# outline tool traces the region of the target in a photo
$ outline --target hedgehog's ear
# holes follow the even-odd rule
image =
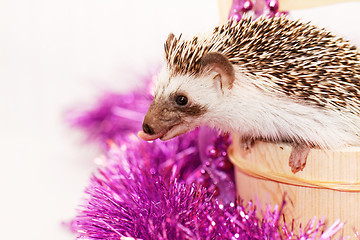
[[[174,40],[176,41],[177,40],[174,34],[172,33],[171,32],[168,36],[168,37],[164,45],[164,49],[166,54],[169,52],[170,48],[171,45]]]
[[[206,54],[201,58],[201,66],[203,71],[212,71],[216,73],[215,78],[215,80],[221,81],[219,83],[222,90],[226,89],[230,89],[232,88],[235,77],[234,69],[227,57],[220,53],[215,52],[211,52]]]

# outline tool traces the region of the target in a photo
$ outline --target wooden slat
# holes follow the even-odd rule
[[[297,9],[313,8],[316,7],[324,6],[338,3],[354,1],[360,1],[358,0],[279,0],[279,5],[280,11],[289,11]]]
[[[291,223],[293,217],[298,225],[301,223],[305,224],[316,215],[319,219],[325,215],[328,225],[339,219],[345,222],[344,232],[345,236],[354,234],[352,228],[360,229],[360,193],[360,147],[345,148],[333,151],[326,150],[312,149],[309,154],[306,166],[303,171],[293,174],[288,164],[288,162],[291,150],[291,146],[283,144],[274,144],[262,142],[257,142],[252,149],[245,151],[240,148],[239,137],[233,133],[233,144],[229,150],[229,156],[235,165],[236,185],[238,195],[246,201],[254,200],[256,195],[263,207],[267,204],[275,205],[281,203],[283,195],[286,191],[288,203],[284,211],[287,223]]]

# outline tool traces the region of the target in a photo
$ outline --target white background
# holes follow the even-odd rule
[[[132,1],[118,0],[64,0],[60,1],[48,0],[0,0],[0,197],[0,239],[57,240],[75,239],[74,235],[67,231],[61,222],[70,220],[75,214],[75,209],[84,195],[82,193],[95,166],[92,160],[99,154],[96,145],[82,143],[82,135],[68,127],[63,119],[63,111],[79,104],[86,106],[93,101],[105,89],[124,91],[136,86],[142,76],[157,69],[161,60],[163,43],[169,32],[179,33],[184,32],[189,34],[210,29],[218,22],[217,0],[183,0],[173,1],[157,0],[153,1],[143,0]],[[352,40],[360,46],[359,13],[360,3],[349,3],[334,6],[293,12],[293,17],[312,21]]]

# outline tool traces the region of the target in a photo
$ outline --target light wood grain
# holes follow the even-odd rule
[[[235,166],[235,171],[237,192],[240,197],[247,201],[254,200],[256,196],[263,207],[267,204],[275,205],[281,204],[283,195],[286,193],[288,203],[284,210],[286,220],[289,224],[294,218],[297,224],[301,223],[305,224],[316,215],[319,219],[325,216],[328,223],[332,223],[338,219],[346,222],[344,229],[344,234],[353,236],[353,232],[352,228],[360,229],[360,167],[360,148],[351,148],[341,149],[334,151],[329,151],[314,149],[310,151],[305,169],[299,173],[293,174],[288,164],[288,160],[291,152],[291,146],[283,144],[278,145],[262,142],[257,142],[252,149],[246,151],[241,149],[238,141],[239,137],[235,134],[233,137],[233,144],[229,151],[229,155]],[[306,183],[314,181],[335,186],[339,186],[338,190],[334,190],[322,188],[321,184],[315,188],[306,186],[297,186],[291,184],[293,179],[297,179],[300,185],[303,180]],[[283,176],[282,181],[272,180],[268,178],[263,179],[259,173],[255,175],[247,169],[243,169],[241,162],[246,162],[256,171],[265,175]],[[347,185],[342,184],[355,185],[352,191],[346,191]]]
[[[232,3],[232,0],[218,0],[218,4],[219,14],[220,23],[225,23],[228,18]]]
[[[354,1],[359,1],[357,0],[299,0],[279,0],[279,10],[282,11],[289,11],[297,9],[311,8],[329,5],[338,3]]]

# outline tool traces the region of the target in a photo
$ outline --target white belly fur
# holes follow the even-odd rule
[[[229,132],[236,131],[247,137],[254,137],[276,142],[282,142],[307,143],[311,146],[334,149],[340,147],[360,145],[360,140],[359,136],[360,130],[357,124],[360,120],[359,116],[352,114],[345,115],[344,113],[327,110],[313,105],[301,103],[284,96],[268,93],[252,84],[237,84],[229,91],[228,96],[223,98],[221,103],[222,107],[221,113],[215,114],[211,116],[213,126]]]

